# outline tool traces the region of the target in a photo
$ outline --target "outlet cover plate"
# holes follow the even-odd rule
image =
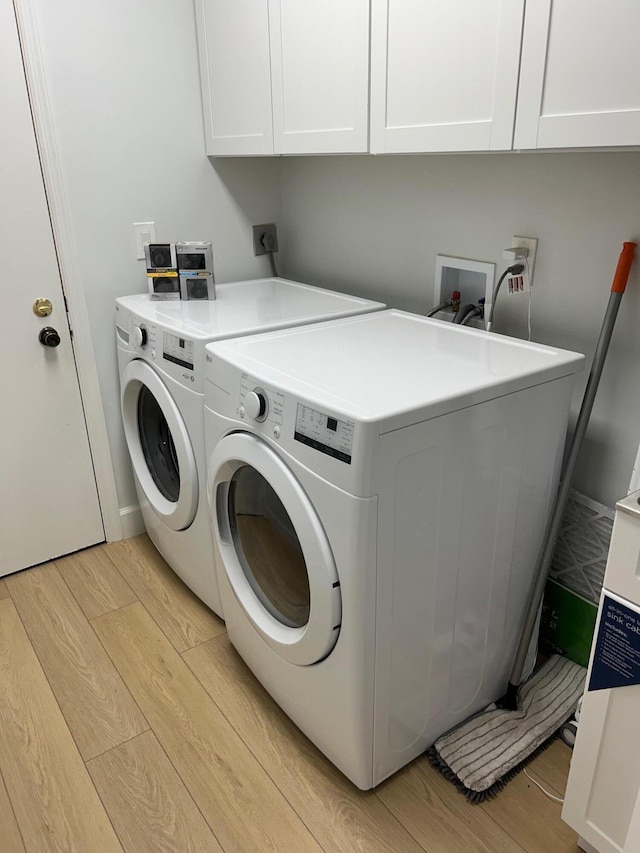
[[[135,249],[135,256],[137,260],[145,260],[144,243],[156,243],[155,224],[154,220],[153,221],[137,222],[132,223]]]
[[[273,247],[271,251],[278,252],[277,231],[277,226],[273,223],[267,223],[269,224],[255,225],[253,227],[253,237],[254,255],[258,256],[259,255],[266,254],[269,250],[262,244],[262,239],[265,234],[271,238]]]
[[[510,246],[513,247],[526,247],[529,251],[527,258],[529,288],[533,282],[534,269],[538,244],[538,238],[513,235]]]

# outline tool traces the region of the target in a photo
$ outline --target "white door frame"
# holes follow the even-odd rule
[[[28,90],[58,263],[72,332],[72,343],[105,533],[108,542],[124,538],[111,456],[82,279],[78,265],[60,162],[57,151],[56,137],[41,49],[35,6],[33,0],[13,0],[22,50]]]

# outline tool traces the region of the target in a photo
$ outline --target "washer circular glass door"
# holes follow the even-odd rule
[[[184,421],[169,391],[155,370],[143,361],[136,358],[125,367],[121,383],[121,403],[123,422],[127,444],[136,476],[149,505],[165,525],[174,530],[183,530],[191,524],[196,514],[198,495],[198,478],[194,454]]]
[[[248,618],[267,644],[286,660],[301,665],[312,664],[325,657],[334,646],[340,631],[341,615],[340,585],[331,549],[319,519],[307,496],[286,464],[261,440],[247,433],[233,433],[222,439],[213,452],[209,468],[209,499],[214,519],[214,526],[224,570],[234,594]]]

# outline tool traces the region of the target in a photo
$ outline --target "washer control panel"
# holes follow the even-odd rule
[[[202,369],[203,347],[194,339],[175,332],[140,316],[131,314],[127,322],[128,330],[121,323],[117,327],[118,341],[125,345],[139,357],[156,366],[160,370],[185,387],[202,393]],[[127,330],[130,334],[127,342]]]
[[[252,391],[248,391],[244,398],[244,407],[247,416],[259,422],[263,422],[267,419],[269,408],[269,404],[267,395],[263,388],[256,387]]]
[[[272,428],[273,433],[276,438],[280,437],[282,427],[285,398],[282,392],[260,386],[247,374],[243,373],[241,379],[238,413],[241,418],[248,418],[259,423],[268,423]]]
[[[163,350],[162,354],[164,359],[185,368],[192,370],[194,369],[194,345],[193,340],[183,338],[165,331],[163,334]]]
[[[347,464],[351,464],[355,423],[338,419],[328,414],[298,403],[296,415],[294,439],[300,442]]]
[[[149,356],[151,350],[155,349],[157,338],[157,329],[156,324],[148,323],[141,319],[133,316],[131,326],[131,337],[133,348],[142,351],[142,354]]]
[[[146,348],[148,340],[147,330],[145,325],[141,323],[140,325],[133,325],[133,341],[135,346],[139,348]]]

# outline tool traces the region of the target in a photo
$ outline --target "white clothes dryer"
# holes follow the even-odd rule
[[[204,430],[208,461],[208,493],[219,560],[219,583],[229,638],[251,669],[290,717],[348,778],[362,789],[370,789],[425,750],[440,734],[497,698],[506,686],[562,455],[574,373],[582,367],[583,356],[395,311],[384,312],[207,346]]]
[[[153,543],[184,582],[216,613],[222,616],[206,498],[203,385],[204,349],[206,342],[383,309],[383,304],[286,280],[274,278],[217,285],[216,301],[151,301],[147,293],[116,299],[116,327],[123,425],[145,526]]]

